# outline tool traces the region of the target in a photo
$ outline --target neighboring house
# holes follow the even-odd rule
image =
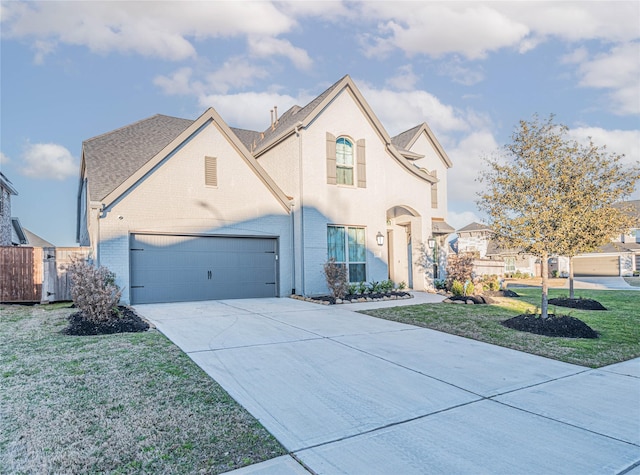
[[[640,199],[626,202],[618,206],[626,205],[630,206],[631,212],[636,218],[636,226],[630,230],[628,234],[618,236],[609,243],[601,247],[595,252],[576,256],[573,260],[574,270],[574,275],[579,277],[600,276],[631,276],[635,272],[640,272]],[[560,270],[568,273],[568,262],[564,262],[565,267]]]
[[[22,244],[23,246],[27,246],[43,248],[53,248],[56,246],[32,232],[26,228],[22,228],[24,232],[26,239],[26,243]]]
[[[452,164],[426,123],[391,138],[349,76],[344,77],[304,107],[294,106],[279,117],[274,109],[270,127],[261,132],[230,128],[212,107],[194,121],[157,115],[83,142],[78,202],[78,243],[92,248],[94,261],[113,270],[123,290],[123,301],[132,303],[229,298],[324,294],[328,291],[322,268],[330,257],[345,265],[351,282],[393,280],[421,290],[432,286],[433,272],[445,267],[444,239],[453,229],[446,224],[446,176]],[[427,251],[426,242],[436,242],[441,252]]]
[[[630,206],[631,213],[637,217],[636,226],[630,230],[628,234],[619,236],[592,253],[581,254],[573,258],[574,276],[579,277],[618,276],[631,276],[636,272],[640,272],[640,199],[623,203]],[[477,252],[480,259],[504,261],[504,274],[508,275],[519,271],[533,275],[540,275],[540,267],[535,256],[520,254],[516,251],[499,249],[491,239],[492,231],[485,225],[477,223],[472,223],[456,232],[458,236],[453,245],[457,252]],[[569,276],[569,258],[561,256],[554,256],[549,259],[549,274],[565,277]],[[483,263],[477,263],[477,268],[481,267]],[[478,271],[478,274],[487,273]]]
[[[519,273],[528,276],[540,276],[540,266],[536,257],[528,254],[524,254],[512,249],[500,249],[492,238],[493,231],[485,224],[474,222],[456,231],[457,236],[452,245],[457,253],[469,252],[477,254],[477,258],[474,264],[474,271],[477,275],[494,274],[500,276],[507,276]]]
[[[27,240],[18,218],[11,217],[11,195],[18,195],[18,193],[9,179],[0,171],[0,246],[8,246],[26,244]]]

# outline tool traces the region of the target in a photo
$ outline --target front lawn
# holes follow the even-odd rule
[[[595,368],[631,359],[640,356],[640,291],[610,291],[576,290],[576,297],[589,298],[599,301],[608,311],[586,311],[550,306],[550,313],[569,315],[585,322],[599,334],[598,339],[574,339],[542,336],[510,329],[503,326],[499,322],[520,314],[535,311],[540,304],[540,288],[532,287],[514,288],[520,298],[497,298],[494,305],[459,305],[442,303],[369,310],[362,312],[373,316],[429,328],[571,363]],[[550,298],[567,295],[567,290],[550,289]]]
[[[249,414],[180,350],[157,331],[97,336],[67,336],[60,334],[73,310],[60,305],[27,307],[0,305],[0,426],[0,473],[170,473],[175,474],[220,473],[282,455],[287,451]]]

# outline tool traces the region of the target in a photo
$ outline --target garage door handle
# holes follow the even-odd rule
[[[210,280],[212,277],[212,271],[209,270],[208,273],[208,279]]]

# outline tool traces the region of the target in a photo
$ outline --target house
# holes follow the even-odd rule
[[[488,275],[509,276],[513,275],[534,276],[540,276],[540,264],[535,256],[521,253],[516,249],[501,249],[492,238],[493,231],[485,224],[474,222],[456,231],[457,237],[452,241],[452,245],[457,253],[471,252],[476,254],[477,258],[474,263],[474,272],[478,275]]]
[[[18,193],[9,179],[0,171],[0,246],[12,246],[26,244],[27,240],[19,219],[11,216],[11,195],[18,195]]]
[[[55,248],[56,246],[38,235],[32,232],[26,228],[23,228],[24,234],[26,239],[26,243],[22,244],[24,246],[28,246],[42,248]]]
[[[123,290],[122,301],[131,303],[323,294],[328,292],[322,267],[331,257],[346,267],[350,282],[393,280],[421,290],[431,287],[434,273],[445,267],[444,239],[453,229],[446,224],[447,202],[447,170],[453,165],[427,124],[422,124],[391,138],[350,77],[345,76],[305,106],[294,106],[278,117],[277,107],[271,111],[271,124],[262,132],[229,127],[212,107],[195,120],[156,115],[83,142],[78,199],[78,243],[90,247],[95,263],[111,268]],[[440,252],[427,251],[426,241],[438,243]]]
[[[578,277],[605,276],[631,276],[640,271],[640,200],[634,200],[618,204],[617,206],[626,205],[631,213],[636,219],[636,225],[626,234],[618,236],[609,243],[599,248],[594,253],[581,254],[573,258],[574,275]],[[568,260],[562,270],[568,272]]]
[[[627,206],[631,213],[637,218],[635,227],[626,234],[618,236],[592,253],[586,253],[575,256],[573,260],[574,276],[583,277],[630,276],[640,272],[640,199],[619,204]],[[504,261],[504,275],[519,273],[540,276],[540,266],[535,256],[520,254],[514,250],[499,249],[491,239],[492,230],[487,226],[479,223],[472,223],[456,231],[457,237],[452,244],[456,252],[478,252],[479,260],[476,264],[476,274],[497,273],[485,271],[492,265],[487,261]],[[569,273],[569,258],[562,256],[552,256],[549,260],[549,274],[568,277]]]

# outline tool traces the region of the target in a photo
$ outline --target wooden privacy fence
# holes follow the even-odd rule
[[[90,248],[68,247],[57,248],[51,247],[42,248],[34,247],[0,247],[0,302],[50,302],[71,300],[70,281],[66,268],[74,258],[87,259],[90,252]]]

